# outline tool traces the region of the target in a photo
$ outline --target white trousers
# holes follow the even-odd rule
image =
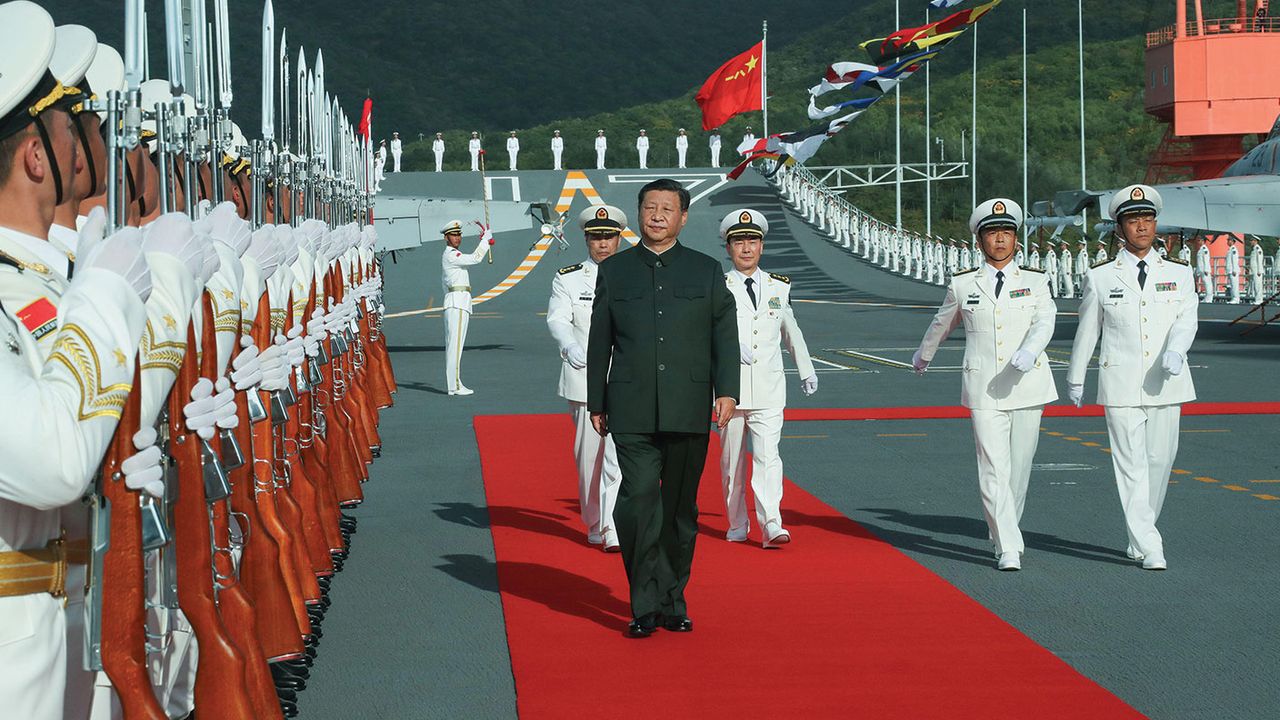
[[[509,157],[509,171],[517,171],[517,163],[518,151],[508,151]]]
[[[1025,548],[1019,524],[1024,509],[1031,468],[1039,438],[1040,423],[1043,406],[1009,411],[971,409],[976,448],[979,486],[985,517],[996,553],[1023,552]]]
[[[1215,292],[1215,283],[1211,272],[1202,275],[1201,280],[1204,290],[1204,302],[1210,303],[1214,302]]]
[[[443,150],[438,152],[434,152],[435,164],[435,172],[442,172],[443,158]]]
[[[597,162],[596,169],[601,170],[605,170],[605,151],[601,150],[597,150],[596,153],[597,158]],[[641,167],[644,168],[643,159],[643,155]]]
[[[1252,296],[1254,304],[1262,304],[1264,293],[1264,279],[1262,274],[1251,274],[1250,279],[1250,293]]]
[[[393,172],[397,173],[401,172],[401,165],[402,153],[392,153],[393,165]]]
[[[593,427],[588,409],[585,402],[568,401],[575,426],[574,455],[578,472],[581,518],[588,532],[594,534],[613,528],[613,514],[621,478],[616,451],[612,435],[601,437]]]
[[[1227,274],[1227,281],[1229,292],[1230,303],[1237,304],[1240,302],[1240,288],[1239,275],[1235,275]]]
[[[678,168],[682,169],[686,168],[686,163],[687,149],[677,149],[678,159]]]
[[[783,495],[783,468],[778,449],[783,423],[783,408],[737,410],[724,429],[720,431],[721,447],[721,476],[729,527],[733,530],[747,530],[750,525],[746,511],[745,490],[748,469],[746,435],[750,434],[753,457],[751,465],[751,485],[757,522],[762,529],[770,522],[782,523],[780,505]]]
[[[479,171],[479,153],[476,151],[470,151],[471,161],[471,171]]]
[[[1156,526],[1166,496],[1169,476],[1176,456],[1179,439],[1181,405],[1166,405],[1153,407],[1106,407],[1105,412],[1117,489],[1124,513],[1129,545],[1142,555],[1163,551],[1162,538]]]
[[[446,308],[444,312],[446,348],[446,392],[453,392],[464,387],[460,375],[461,356],[464,346],[471,312],[457,308]]]
[[[555,170],[562,170],[562,156],[563,150],[553,150],[553,166]]]
[[[639,159],[639,169],[647,169],[647,161],[648,149],[638,149]],[[598,153],[598,168],[603,169],[603,162],[602,155]]]
[[[62,602],[46,593],[0,598],[0,683],[0,716],[33,720],[61,720],[64,716],[65,667],[67,662],[66,629]]]
[[[711,166],[714,168],[720,168],[720,146],[711,146]]]

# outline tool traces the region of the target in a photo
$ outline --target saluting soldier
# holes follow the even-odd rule
[[[1033,459],[1038,442],[1043,405],[1058,399],[1045,350],[1054,333],[1056,310],[1044,272],[1012,264],[1023,216],[1023,210],[1011,199],[995,198],[980,204],[970,217],[970,230],[978,237],[986,260],[982,267],[955,274],[943,302],[912,360],[917,374],[926,371],[942,341],[962,322],[965,327],[961,403],[970,409],[974,429],[980,489],[986,519],[998,562],[999,571],[1019,571],[1025,546],[1020,527]]]
[[[1093,266],[1086,275],[1077,329],[1068,370],[1069,396],[1078,407],[1082,402],[1087,369],[1101,332],[1097,401],[1104,406],[1114,469],[1129,541],[1128,555],[1150,570],[1164,570],[1167,566],[1161,534],[1156,529],[1178,445],[1181,404],[1195,399],[1195,391],[1186,360],[1198,327],[1198,303],[1191,269],[1179,261],[1163,258],[1152,250],[1162,198],[1154,188],[1141,184],[1128,186],[1114,195],[1108,208],[1123,245],[1115,259]]]
[[[648,637],[660,625],[669,631],[686,632],[692,629],[684,594],[689,579],[697,530],[696,494],[708,449],[711,400],[719,426],[724,427],[735,412],[740,387],[738,334],[733,297],[726,287],[719,261],[681,245],[678,238],[688,219],[689,193],[681,184],[668,178],[646,184],[639,193],[641,244],[600,264],[588,348],[588,407],[597,432],[614,436],[622,478],[614,517],[630,588],[631,621],[626,632],[632,637]]]
[[[574,454],[578,470],[580,511],[590,545],[601,545],[606,552],[618,552],[619,543],[612,519],[620,478],[616,450],[612,436],[601,436],[593,427],[587,407],[587,347],[599,264],[616,252],[628,220],[621,209],[607,205],[590,206],[579,215],[578,222],[585,235],[588,257],[584,262],[562,268],[553,280],[547,315],[547,324],[560,349],[562,362],[558,393],[568,401],[575,426]]]
[[[761,530],[762,546],[768,550],[790,542],[792,536],[782,523],[780,505],[783,495],[783,466],[778,451],[786,402],[786,381],[781,347],[785,343],[797,367],[803,392],[808,396],[817,390],[817,377],[805,342],[788,300],[792,282],[786,276],[762,271],[759,266],[768,229],[767,219],[755,210],[743,209],[730,212],[720,224],[720,233],[734,267],[725,277],[725,283],[735,300],[740,348],[740,400],[732,417],[720,433],[722,447],[720,465],[729,526],[726,538],[732,542],[746,542],[750,525],[746,511],[745,490],[748,471],[746,434],[750,433],[753,460],[751,464],[751,484],[757,522]]]
[[[469,395],[475,392],[462,384],[460,370],[461,358],[472,309],[472,292],[467,267],[482,262],[486,253],[495,242],[488,226],[475,223],[481,230],[480,242],[470,254],[459,251],[462,235],[462,223],[453,219],[441,229],[446,244],[442,258],[442,282],[444,293],[444,313],[446,345],[446,388],[449,395]]]
[[[443,160],[445,145],[442,133],[437,132],[432,144],[432,149],[435,161],[435,172],[442,172]]]

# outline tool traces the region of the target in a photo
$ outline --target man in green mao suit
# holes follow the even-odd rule
[[[626,630],[630,637],[647,637],[660,626],[671,631],[686,632],[692,629],[684,598],[690,572],[697,529],[696,493],[707,453],[713,397],[715,420],[722,426],[733,416],[739,394],[739,350],[735,304],[718,261],[677,242],[688,216],[690,194],[675,180],[661,179],[643,186],[638,197],[642,243],[603,262],[599,268],[588,346],[588,407],[596,431],[613,434],[622,478],[614,518],[629,583],[633,619]]]

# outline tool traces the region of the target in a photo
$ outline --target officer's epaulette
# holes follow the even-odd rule
[[[956,277],[965,275],[976,272],[980,268],[972,268],[964,270],[958,271],[952,274],[952,277]]]
[[[1109,263],[1114,262],[1117,258],[1114,257],[1094,263],[1089,267],[1094,268],[1100,267]]]
[[[1189,262],[1173,257],[1166,257],[1165,259],[1166,261],[1185,266],[1190,266]]]
[[[571,273],[579,270],[583,267],[582,263],[577,264],[561,268],[558,272],[558,274],[562,275]]]
[[[791,280],[788,276],[783,275],[775,273],[768,273],[770,277],[781,282],[786,284],[790,284]]]
[[[1036,273],[1045,274],[1045,271],[1040,269],[1025,265],[1020,265],[1019,268],[1024,271],[1032,272]]]

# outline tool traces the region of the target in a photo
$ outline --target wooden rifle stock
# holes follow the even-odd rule
[[[177,464],[179,476],[179,495],[175,510],[174,542],[177,560],[179,605],[193,629],[198,647],[198,660],[194,692],[195,706],[201,716],[225,718],[253,718],[254,709],[249,699],[245,679],[245,659],[230,638],[218,612],[214,592],[211,524],[209,504],[206,499],[199,436],[186,430],[183,408],[186,395],[198,380],[194,326],[188,325],[187,348],[169,403],[170,452]],[[207,353],[216,353],[216,346],[203,349]]]
[[[210,503],[214,548],[213,562],[217,607],[229,635],[245,660],[245,682],[255,718],[274,719],[283,717],[259,634],[256,611],[253,601],[238,581],[229,552],[231,541],[229,514],[229,498]],[[207,292],[202,295],[203,322],[201,346],[203,350],[200,374],[214,382],[221,377],[225,368],[218,368],[217,340],[212,299]]]
[[[139,493],[126,488],[120,464],[136,452],[132,438],[139,429],[141,410],[141,362],[138,360],[131,392],[122,413],[122,417],[106,454],[102,468],[102,493],[109,509],[110,545],[103,559],[101,656],[103,668],[115,689],[125,715],[130,720],[166,720],[167,716],[155,695],[146,665],[146,601],[142,539],[142,524]]]
[[[309,444],[299,447],[299,461],[306,466],[307,473],[315,482],[322,531],[330,553],[339,552],[346,549],[340,526],[341,513],[331,474],[325,460],[327,453],[323,452],[323,443],[316,429],[316,420],[314,411],[318,389],[313,389],[298,406],[298,425],[310,428]],[[315,281],[312,277],[309,288],[308,299],[303,316],[305,322],[313,315],[317,302]]]

